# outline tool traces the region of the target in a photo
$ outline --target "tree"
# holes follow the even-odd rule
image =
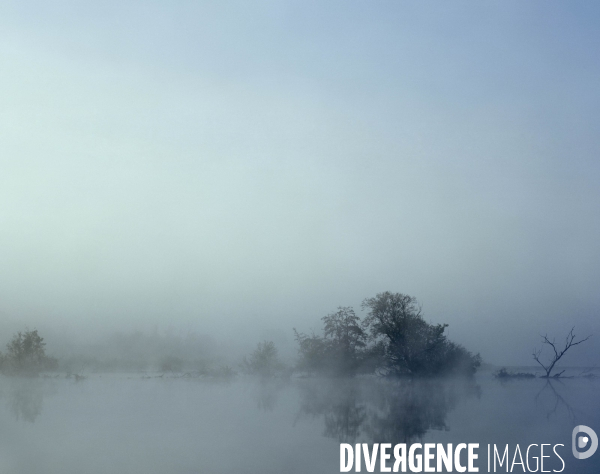
[[[283,364],[279,361],[277,349],[272,341],[259,342],[254,352],[250,355],[249,359],[244,358],[242,365],[243,369],[248,373],[255,375],[260,375],[264,377],[269,377],[274,375],[283,369]]]
[[[567,335],[565,339],[565,344],[562,350],[560,351],[554,338],[551,342],[546,335],[542,337],[542,343],[552,347],[554,354],[553,358],[547,366],[540,361],[540,357],[543,347],[538,350],[534,349],[533,353],[533,357],[536,362],[542,366],[546,373],[545,378],[550,378],[550,375],[555,365],[571,347],[582,343],[588,340],[592,336],[590,335],[576,342],[575,341],[574,326]],[[564,371],[564,370],[554,375],[557,379]]]
[[[447,324],[430,324],[423,319],[420,305],[414,297],[398,293],[384,292],[363,301],[362,308],[370,311],[364,321],[364,326],[369,329],[373,340],[384,344],[385,352],[384,356],[388,373],[396,375],[440,375],[450,373],[473,374],[480,364],[480,356],[471,354],[463,347],[448,340],[444,334]]]
[[[317,371],[337,375],[354,375],[359,369],[365,359],[368,335],[362,327],[360,319],[351,307],[338,307],[337,311],[321,318],[324,324],[323,331],[323,336],[301,334],[294,329],[296,339],[299,344],[300,359],[298,367],[309,372]]]
[[[324,334],[326,338],[329,338],[341,347],[350,352],[356,351],[357,349],[366,345],[367,336],[360,324],[360,319],[351,307],[338,307],[338,311],[323,317],[322,320],[324,323]]]
[[[355,373],[361,361],[361,351],[367,344],[368,335],[361,326],[359,318],[351,307],[339,307],[337,312],[328,315],[322,318],[324,325],[324,335],[329,347],[329,355],[336,366],[337,372],[345,374]]]
[[[294,328],[295,339],[299,346],[299,355],[300,357],[297,366],[298,369],[307,371],[309,373],[326,371],[328,366],[328,344],[325,338],[315,334],[309,335],[302,333],[300,333]]]
[[[10,373],[21,373],[36,374],[45,369],[51,368],[56,365],[56,360],[46,356],[44,339],[40,337],[37,330],[28,330],[23,333],[18,332],[7,345],[7,354],[3,358],[2,369]]]

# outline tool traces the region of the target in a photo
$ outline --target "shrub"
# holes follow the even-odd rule
[[[56,359],[46,356],[44,339],[40,337],[37,330],[28,330],[23,333],[17,333],[7,345],[7,354],[1,357],[1,368],[4,373],[15,374],[22,374],[35,375],[44,370],[51,370],[57,367],[57,363]]]

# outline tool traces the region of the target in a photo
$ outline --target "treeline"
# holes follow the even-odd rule
[[[481,356],[473,354],[460,345],[448,340],[445,334],[448,324],[429,324],[423,317],[417,300],[413,297],[399,293],[384,292],[363,301],[362,308],[368,312],[362,321],[351,307],[339,307],[338,311],[322,317],[323,325],[321,334],[304,334],[294,329],[295,337],[298,344],[299,356],[295,369],[306,373],[333,376],[352,376],[359,373],[373,373],[395,376],[420,376],[473,375],[481,363]],[[267,375],[281,371],[282,364],[277,360],[277,352],[272,342],[263,342],[242,366],[248,373]]]
[[[139,331],[131,333],[115,333],[103,336],[94,342],[77,340],[73,341],[69,340],[51,347],[52,354],[59,358],[46,355],[46,343],[36,330],[26,330],[13,335],[4,352],[0,351],[0,373],[7,375],[36,375],[42,372],[63,372],[67,374],[101,373],[122,372],[120,373],[155,372],[176,373],[186,371],[203,374],[218,375],[231,373],[232,369],[227,367],[224,357],[215,349],[217,345],[209,336],[188,333],[183,336],[168,332],[164,334],[153,333],[145,334]]]
[[[265,377],[289,376],[294,372],[332,376],[352,376],[360,373],[398,376],[425,377],[451,375],[473,375],[481,363],[480,354],[474,355],[463,347],[447,339],[445,332],[448,324],[430,324],[423,318],[419,304],[415,298],[404,294],[385,292],[363,301],[362,308],[367,313],[362,320],[351,307],[339,307],[337,311],[322,318],[323,326],[320,334],[307,334],[294,331],[299,357],[294,365],[286,365],[280,360],[274,342],[268,341],[260,342],[254,351],[239,364],[239,370],[245,373]],[[232,376],[236,371],[222,359],[211,356],[211,340],[205,337],[167,338],[156,335],[144,337],[141,333],[115,338],[102,350],[87,350],[59,361],[46,355],[44,339],[35,330],[16,334],[8,345],[6,354],[0,353],[0,371],[5,374],[36,374],[45,370],[62,370],[76,374],[85,370],[100,372],[122,369],[136,372],[154,370],[200,376]],[[109,352],[110,357],[99,359],[85,353]]]
[[[172,331],[161,333],[156,330],[149,333],[138,331],[127,333],[118,332],[102,335],[92,342],[81,342],[61,348],[60,365],[62,370],[75,373],[84,372],[150,372],[154,371],[169,372],[180,372],[184,370],[202,370],[217,363],[217,344],[212,338],[206,335],[189,332],[183,334]]]

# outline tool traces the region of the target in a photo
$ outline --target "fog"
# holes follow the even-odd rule
[[[449,336],[493,364],[531,364],[531,349],[540,343],[540,333],[562,338],[573,325],[579,335],[600,334],[600,252],[599,121],[597,4],[578,2],[512,2],[432,4],[397,2],[275,2],[241,3],[106,2],[96,5],[73,2],[8,2],[0,6],[1,113],[0,168],[0,329],[2,348],[14,332],[35,327],[46,337],[48,353],[66,354],[70,344],[97,344],[115,334],[167,332],[202,335],[235,352],[234,362],[262,340],[272,340],[290,361],[296,351],[292,329],[319,330],[321,317],[344,305],[359,310],[362,300],[386,290],[416,296],[428,321],[449,324]],[[594,339],[569,355],[568,364],[590,366],[600,360],[600,348]]]
[[[200,472],[221,473],[242,469],[246,472],[339,472],[339,443],[366,442],[420,442],[457,443],[465,440],[503,445],[517,440],[525,445],[538,442],[561,443],[558,452],[570,468],[570,432],[576,419],[583,419],[595,426],[598,422],[598,411],[594,409],[598,386],[598,379],[571,381],[567,384],[551,381],[534,380],[501,384],[479,379],[468,383],[431,381],[395,382],[380,380],[373,384],[347,380],[342,383],[316,379],[296,380],[293,384],[251,382],[238,380],[207,383],[196,379],[136,379],[103,376],[78,382],[65,378],[4,379],[0,393],[1,449],[0,465],[6,472],[25,473],[100,473],[109,470],[124,472]],[[577,464],[577,473],[598,473],[598,461],[593,459]],[[561,461],[550,451],[544,470],[561,469]],[[528,456],[532,467],[541,454],[536,443]],[[480,472],[485,472],[485,447],[480,445]]]
[[[137,1],[9,0],[0,3],[0,472],[16,473],[342,473],[344,449],[401,444],[422,450],[425,464],[429,447],[478,445],[480,473],[490,459],[489,446],[507,447],[512,472],[533,463],[543,472],[599,473],[592,432],[599,432],[600,346],[600,88],[599,34],[600,4],[578,1],[411,2],[407,1]],[[467,449],[454,452],[454,461],[466,465]],[[515,464],[520,444],[525,462]]]

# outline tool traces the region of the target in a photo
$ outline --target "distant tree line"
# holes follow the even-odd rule
[[[240,368],[242,372],[263,377],[288,377],[294,369],[307,373],[334,376],[352,376],[359,373],[373,373],[396,376],[418,376],[473,375],[481,363],[479,354],[474,355],[463,347],[447,339],[445,332],[448,325],[428,323],[423,317],[417,300],[413,297],[398,293],[383,292],[363,301],[362,308],[368,312],[362,320],[351,307],[339,307],[337,311],[322,317],[323,325],[321,334],[307,334],[294,331],[299,353],[299,359],[294,367],[286,366],[279,358],[277,349],[272,341],[260,342],[252,353],[241,361]],[[57,360],[46,355],[44,341],[37,330],[16,333],[7,346],[6,354],[0,353],[0,371],[5,374],[21,374],[34,375],[45,370],[56,370],[58,366]],[[186,370],[187,375],[231,375],[235,372],[228,366],[215,367],[215,362],[206,358],[197,360],[193,364],[171,351],[166,352],[161,345],[154,344],[153,348],[163,355],[158,366],[160,371],[177,373]],[[128,344],[131,353],[137,344]],[[140,336],[126,342],[137,342]]]

